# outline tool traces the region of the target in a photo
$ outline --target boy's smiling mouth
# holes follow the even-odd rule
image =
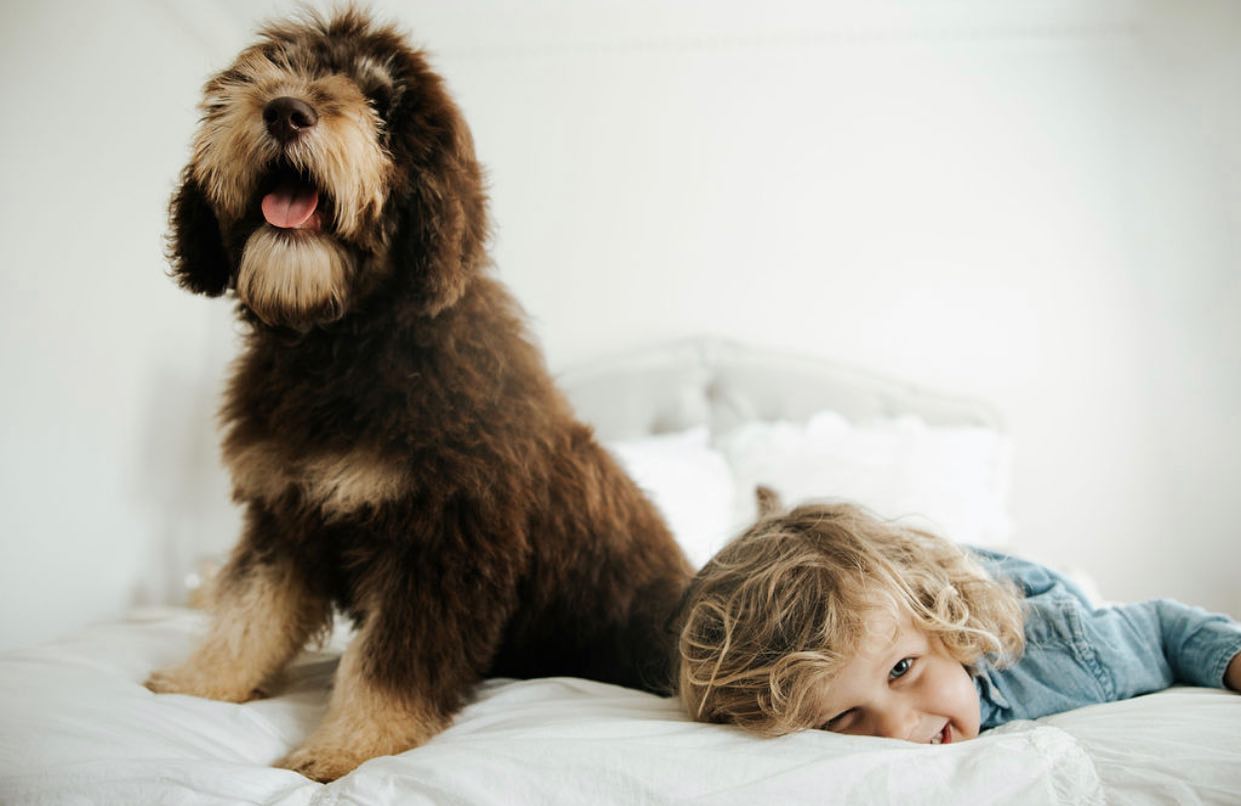
[[[950,723],[945,723],[941,731],[932,737],[929,741],[929,743],[934,745],[945,744],[949,744],[953,741],[951,733]]]

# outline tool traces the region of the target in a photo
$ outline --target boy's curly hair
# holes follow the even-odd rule
[[[679,695],[693,717],[701,721],[732,723],[765,736],[820,726],[815,692],[828,683],[861,642],[866,615],[875,607],[911,614],[915,624],[941,641],[948,653],[968,668],[986,656],[1001,665],[1019,655],[1024,644],[1021,598],[1011,582],[993,579],[958,546],[938,536],[877,518],[854,504],[836,503],[799,506],[786,514],[765,513],[756,524],[721,550],[695,577],[681,609]],[[760,505],[773,509],[774,501],[760,489]]]

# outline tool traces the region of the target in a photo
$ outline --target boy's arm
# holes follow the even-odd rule
[[[1222,615],[1167,599],[1102,608],[1083,617],[1086,632],[1111,685],[1109,699],[1122,699],[1159,690],[1176,683],[1208,687],[1241,689],[1241,625]]]
[[[1241,625],[1227,617],[1169,599],[1162,599],[1124,608],[1133,614],[1129,608],[1141,608],[1158,622],[1161,635],[1163,652],[1173,671],[1176,682],[1199,686],[1241,688],[1241,664],[1236,660],[1241,651]]]

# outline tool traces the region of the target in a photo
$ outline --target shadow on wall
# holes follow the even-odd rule
[[[219,394],[214,381],[216,373],[191,373],[188,368],[164,363],[153,369],[145,411],[145,429],[136,465],[142,469],[133,492],[140,512],[145,515],[152,544],[147,552],[147,570],[130,591],[131,606],[184,604],[196,588],[203,568],[221,560],[239,533],[241,514],[231,502],[231,487],[219,457],[217,417]]]

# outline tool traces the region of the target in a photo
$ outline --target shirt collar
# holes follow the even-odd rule
[[[1007,709],[1011,707],[1009,701],[991,679],[989,673],[990,669],[984,666],[976,671],[974,678],[975,684],[981,698],[1002,709]]]

